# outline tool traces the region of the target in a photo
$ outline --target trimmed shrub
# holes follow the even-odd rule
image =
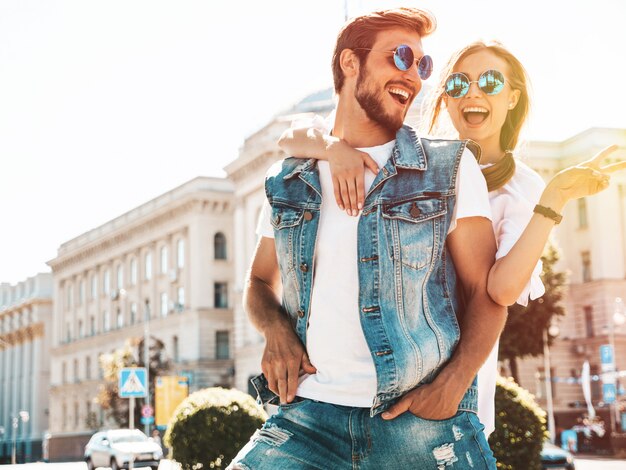
[[[164,437],[165,444],[172,449],[172,458],[181,464],[183,470],[195,470],[201,468],[225,468],[247,442],[251,436],[266,420],[267,416],[261,407],[259,407],[251,396],[235,389],[216,388],[202,389],[188,396],[176,409]]]
[[[497,462],[497,468],[505,470],[541,470],[540,454],[544,441],[548,436],[546,428],[546,413],[537,405],[532,394],[515,383],[513,379],[498,377],[497,382],[495,401],[495,430],[489,438],[489,443]]]

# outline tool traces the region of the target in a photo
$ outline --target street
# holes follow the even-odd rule
[[[619,459],[619,460],[602,457],[592,457],[584,456],[575,460],[576,470],[623,470],[626,466],[626,459]],[[12,469],[19,470],[87,470],[86,464],[82,462],[68,462],[66,463],[38,463],[15,465],[0,465],[0,468],[4,470]],[[162,460],[158,470],[178,470],[179,466],[168,460]]]

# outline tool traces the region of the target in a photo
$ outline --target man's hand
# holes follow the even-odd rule
[[[262,370],[268,382],[269,389],[280,397],[280,404],[289,403],[294,399],[298,384],[298,377],[304,373],[311,374],[316,372],[315,367],[311,364],[305,349],[290,324],[278,324],[271,331],[266,333],[266,344],[261,364]]]
[[[432,420],[444,420],[452,417],[457,413],[459,404],[465,394],[466,388],[463,384],[453,380],[449,381],[443,380],[438,376],[432,383],[423,385],[407,393],[397,402],[382,414],[382,418],[386,420],[393,419],[407,411],[421,418]]]

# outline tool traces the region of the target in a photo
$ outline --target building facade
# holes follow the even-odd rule
[[[49,401],[48,392],[50,381],[50,334],[52,330],[53,290],[52,274],[44,273],[32,277],[15,285],[0,284],[0,463],[10,463],[14,445],[18,462],[31,461],[42,457],[42,441],[48,428]]]
[[[184,374],[190,378],[190,391],[211,386],[231,386],[234,372],[230,342],[233,335],[232,293],[233,277],[232,259],[234,254],[232,184],[226,179],[198,177],[60,246],[57,257],[49,261],[54,277],[54,328],[52,334],[50,409],[50,459],[55,460],[82,457],[83,446],[96,428],[115,425],[107,419],[96,398],[103,380],[99,357],[143,336],[145,323],[149,321],[150,336],[165,344],[165,352],[172,365],[167,375]]]
[[[596,410],[605,420],[608,428],[612,419],[602,391],[603,383],[600,346],[613,343],[615,348],[615,362],[618,369],[626,370],[626,325],[619,324],[625,313],[626,293],[626,176],[623,171],[612,175],[610,188],[597,195],[571,202],[564,209],[562,223],[555,229],[554,239],[562,257],[557,268],[568,273],[568,281],[563,303],[567,314],[558,321],[559,333],[550,349],[550,370],[552,378],[552,391],[557,428],[566,428],[574,424],[577,418],[587,411],[580,380],[583,363],[589,361],[591,372],[591,399]],[[619,144],[620,150],[611,155],[612,159],[626,159],[626,129],[591,128],[563,142],[531,142],[528,149],[528,163],[547,180],[561,169],[587,159],[609,144]],[[541,405],[546,408],[545,369],[543,357],[520,361],[520,383],[536,395]],[[622,379],[622,394],[626,380]]]

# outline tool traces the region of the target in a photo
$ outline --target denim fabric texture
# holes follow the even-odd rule
[[[404,126],[398,131],[392,155],[376,177],[366,197],[358,225],[358,255],[359,301],[361,325],[376,367],[377,389],[370,412],[372,417],[388,408],[396,399],[417,386],[431,382],[452,354],[460,336],[457,315],[462,315],[462,303],[458,301],[456,273],[445,243],[456,199],[455,185],[460,159],[467,141],[420,139],[411,127]],[[284,159],[280,173],[266,179],[266,194],[272,209],[271,221],[274,228],[276,249],[283,288],[283,304],[301,341],[305,344],[313,278],[316,238],[322,198],[316,160]],[[263,376],[252,379],[262,403],[278,404],[278,398],[268,388]],[[476,388],[472,385],[458,410],[476,412]]]
[[[279,408],[235,458],[229,469],[250,470],[324,470],[441,469],[469,469],[480,470],[496,468],[496,462],[482,431],[483,427],[474,413],[462,411],[449,419],[439,421],[425,420],[406,412],[392,421],[385,421],[380,416],[370,417],[368,409],[347,407],[303,399],[297,399],[293,402]]]

